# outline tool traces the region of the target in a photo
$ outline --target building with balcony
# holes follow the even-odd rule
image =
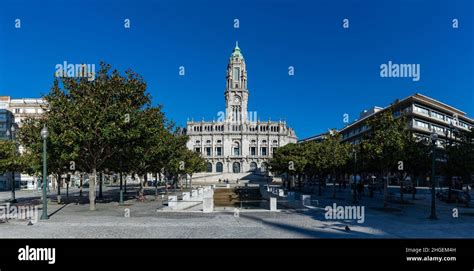
[[[466,115],[466,113],[456,108],[424,95],[417,93],[400,100],[398,99],[388,106],[384,107],[374,107],[368,110],[361,112],[359,119],[348,125],[340,130],[343,142],[359,143],[363,135],[369,131],[367,120],[380,113],[390,109],[394,117],[405,116],[408,122],[407,128],[412,131],[413,135],[420,139],[428,138],[433,131],[437,133],[439,139],[437,143],[441,148],[447,140],[455,140],[455,131],[469,131],[474,125],[474,120]]]
[[[0,96],[0,140],[16,140],[16,130],[20,127],[23,120],[28,117],[34,117],[32,118],[40,117],[46,107],[46,103],[43,99],[31,98],[27,98],[13,99],[9,96]],[[16,182],[15,186],[27,189],[32,189],[36,188],[36,178],[33,176],[18,173],[7,173],[0,177],[0,190],[11,190],[11,178],[12,174],[15,174],[15,178]],[[18,145],[18,151],[22,153],[23,149],[22,146]]]

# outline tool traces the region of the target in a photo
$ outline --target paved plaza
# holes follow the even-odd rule
[[[365,206],[364,223],[358,223],[354,220],[326,220],[324,207],[336,203],[340,205],[351,205],[349,188],[340,192],[336,200],[331,199],[332,189],[327,188],[322,196],[313,195],[314,206],[290,209],[281,206],[277,212],[271,212],[264,208],[240,209],[237,214],[234,207],[218,208],[212,213],[202,213],[202,203],[183,211],[164,211],[162,198],[154,199],[154,189],[147,188],[148,196],[144,202],[139,202],[135,197],[135,188],[130,188],[123,206],[117,204],[117,187],[104,188],[104,199],[97,202],[97,211],[89,211],[87,201],[87,189],[80,200],[77,189],[71,189],[69,200],[65,199],[65,190],[63,198],[66,203],[57,204],[53,193],[48,209],[50,219],[46,221],[39,220],[31,225],[25,220],[12,219],[0,224],[0,238],[473,238],[472,226],[474,221],[474,208],[437,201],[438,221],[429,220],[430,202],[429,194],[420,194],[415,201],[401,205],[393,202],[388,211],[382,209],[382,195],[376,194],[374,198],[365,197],[356,205]],[[40,204],[39,193],[35,191],[17,191],[18,205]],[[10,192],[0,192],[0,204],[5,205],[10,196]],[[453,218],[453,208],[458,208],[458,218]],[[411,195],[405,197],[410,200]]]

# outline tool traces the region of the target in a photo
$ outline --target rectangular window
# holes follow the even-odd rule
[[[206,154],[207,156],[211,156],[211,147],[206,147]]]
[[[432,128],[434,131],[443,133],[444,131],[445,130],[441,127],[434,125],[432,125]]]
[[[414,107],[415,112],[421,113],[427,115],[429,114],[429,111],[427,109],[420,107],[416,105]]]
[[[433,111],[431,111],[431,116],[435,118],[442,119],[440,120],[444,120],[444,115],[441,114]]]
[[[234,67],[233,70],[233,80],[234,82],[238,82],[240,78],[239,69],[238,67]]]
[[[262,156],[266,156],[267,154],[267,148],[266,147],[262,147],[261,150],[261,154]]]
[[[201,153],[200,148],[195,148],[195,152],[198,153],[200,153],[200,151]]]
[[[216,150],[217,156],[221,156],[222,154],[222,147],[216,147]]]
[[[415,125],[422,128],[429,129],[429,127],[428,123],[417,120],[415,121]]]
[[[256,147],[250,147],[250,154],[253,156],[257,155],[256,154]]]

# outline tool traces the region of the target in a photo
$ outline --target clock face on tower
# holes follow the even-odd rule
[[[234,96],[234,102],[236,103],[240,103],[240,97],[238,96]]]

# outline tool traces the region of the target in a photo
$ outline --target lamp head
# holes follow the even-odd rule
[[[48,138],[49,134],[48,130],[46,126],[44,126],[41,131],[41,136],[43,140],[44,138],[44,140]]]

